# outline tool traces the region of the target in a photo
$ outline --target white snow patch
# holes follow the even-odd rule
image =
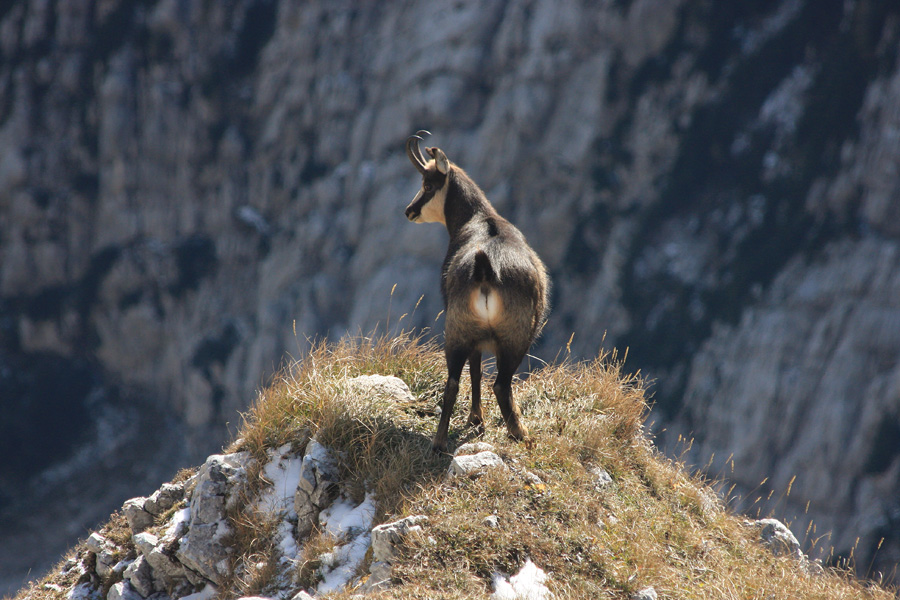
[[[66,596],[68,600],[96,600],[102,597],[98,590],[94,588],[91,584],[86,582],[75,586],[70,590]]]
[[[280,517],[280,521],[274,539],[281,553],[279,563],[284,573],[287,573],[299,555],[299,549],[294,536],[294,527],[297,517],[294,507],[294,496],[299,485],[303,456],[294,454],[289,443],[269,452],[269,460],[263,471],[263,476],[270,483],[257,500],[257,508]]]
[[[291,454],[291,446],[287,444],[270,453],[271,459],[264,469],[264,477],[272,484],[260,498],[258,505],[261,509],[276,513],[284,511],[290,517],[293,512],[293,501],[300,479],[301,468],[303,457]]]
[[[276,537],[277,542],[282,555],[282,563],[286,560],[291,561],[297,558],[300,551],[293,534],[293,524],[289,521],[283,520],[279,525]]]
[[[371,534],[367,532],[354,537],[349,543],[338,547],[330,554],[322,557],[323,564],[330,564],[334,565],[324,576],[317,588],[317,594],[323,594],[341,590],[350,582],[363,560],[371,542]]]
[[[352,535],[362,530],[370,531],[375,511],[375,504],[373,496],[370,492],[359,505],[355,506],[347,498],[340,498],[321,512],[319,517],[320,523],[324,524],[326,533],[336,537],[340,537],[348,534]]]
[[[186,530],[190,517],[190,509],[189,506],[176,512],[175,512],[170,521],[170,524],[165,533],[164,537],[172,539],[176,539],[182,536]]]
[[[331,452],[313,439],[308,444],[304,455],[298,456],[292,452],[290,444],[269,452],[269,462],[264,466],[263,477],[272,484],[266,487],[257,500],[257,508],[279,516],[280,521],[274,538],[281,553],[279,561],[282,572],[280,577],[289,578],[290,570],[301,553],[294,536],[297,515],[294,506],[294,496],[299,485],[303,461],[318,463],[323,468],[329,468],[334,464]],[[342,496],[320,513],[319,520],[324,532],[341,542],[332,552],[320,556],[323,578],[317,589],[319,593],[338,591],[346,586],[355,576],[371,543],[371,531],[375,510],[375,502],[372,494],[367,494],[363,502],[357,505]],[[204,597],[191,600],[209,600]],[[279,593],[278,598],[288,598]]]
[[[544,583],[548,578],[547,574],[528,559],[517,574],[507,579],[505,575],[496,572],[492,578],[494,593],[490,596],[491,600],[547,600],[553,596]]]
[[[320,513],[319,519],[326,533],[338,538],[348,539],[347,543],[337,547],[334,551],[322,556],[323,566],[330,565],[330,569],[323,574],[324,578],[317,587],[317,592],[323,594],[341,589],[349,583],[363,560],[371,542],[371,531],[375,510],[374,496],[369,492],[361,504],[354,506],[347,498],[340,498]]]
[[[185,596],[184,596],[178,600],[209,600],[215,596],[218,591],[216,587],[208,583],[203,589],[198,592]]]

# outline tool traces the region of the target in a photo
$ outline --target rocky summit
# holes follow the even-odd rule
[[[402,149],[405,138],[422,127],[482,188],[542,257],[554,282],[552,315],[528,371],[564,353],[589,359],[601,348],[628,348],[628,363],[655,381],[653,425],[665,450],[728,481],[743,507],[795,523],[805,546],[827,534],[823,558],[853,556],[864,570],[890,572],[900,559],[900,314],[896,300],[900,286],[900,141],[900,7],[875,0],[775,0],[747,3],[658,0],[363,3],[344,1],[17,0],[0,5],[0,452],[0,581],[0,589],[15,589],[128,498],[156,488],[180,467],[201,462],[220,448],[257,390],[289,355],[301,355],[317,336],[441,326],[438,281],[446,240],[435,227],[409,225],[402,212],[419,185]]]
[[[750,521],[729,511],[715,490],[654,450],[640,423],[647,412],[641,380],[625,373],[612,354],[591,362],[546,366],[517,387],[523,404],[529,406],[533,434],[526,443],[509,439],[492,406],[485,430],[476,433],[455,418],[450,438],[453,456],[432,452],[429,433],[435,429],[430,407],[442,378],[440,349],[406,336],[314,347],[309,357],[285,370],[261,395],[246,416],[237,439],[221,454],[211,455],[199,467],[186,470],[147,497],[132,498],[104,524],[76,546],[53,570],[21,591],[15,600],[309,600],[316,597],[529,600],[612,597],[633,599],[751,597],[791,600],[819,598],[888,600],[892,592],[876,584],[856,580],[849,571],[810,560],[789,528],[777,519]]]

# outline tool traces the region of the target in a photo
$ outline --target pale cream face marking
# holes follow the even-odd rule
[[[446,224],[444,209],[447,187],[446,183],[443,187],[436,192],[430,201],[421,208],[420,213],[414,221],[417,223],[439,223]],[[411,204],[416,203],[425,192],[421,189]],[[427,163],[426,167],[430,168],[435,164],[433,159]]]
[[[429,202],[422,207],[420,214],[416,221],[418,223],[439,223],[446,224],[444,211],[444,207],[446,191],[445,186],[437,191]]]

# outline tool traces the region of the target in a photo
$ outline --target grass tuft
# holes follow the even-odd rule
[[[315,528],[307,539],[302,548],[301,557],[296,566],[295,580],[300,588],[307,589],[315,589],[321,580],[320,570],[322,566],[322,556],[332,552],[338,546],[338,540],[325,532]]]

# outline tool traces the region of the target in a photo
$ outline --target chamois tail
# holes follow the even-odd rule
[[[488,256],[483,250],[479,249],[475,254],[474,260],[473,279],[475,283],[497,283],[497,278]]]

